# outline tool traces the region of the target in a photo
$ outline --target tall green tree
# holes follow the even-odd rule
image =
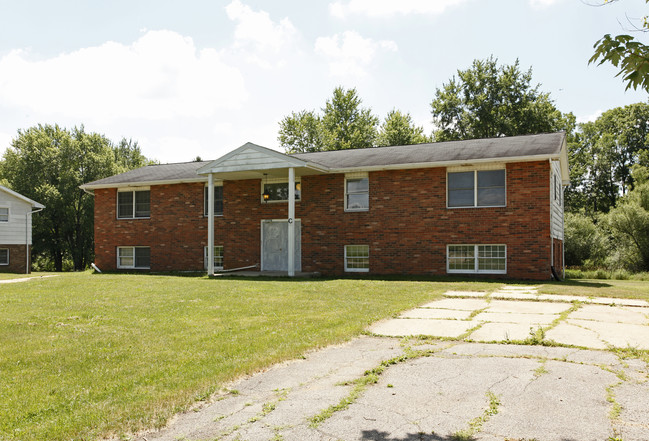
[[[425,135],[423,127],[415,125],[409,113],[405,114],[398,110],[394,109],[387,114],[384,121],[381,125],[376,141],[376,146],[384,146],[407,145],[431,142],[431,137]]]
[[[631,35],[623,34],[613,37],[609,34],[607,34],[594,44],[594,53],[590,59],[589,64],[599,62],[598,65],[608,62],[619,69],[617,76],[621,76],[626,83],[625,91],[632,87],[634,90],[639,87],[649,93],[649,47]],[[649,31],[649,21],[646,15],[639,24],[631,23],[634,27],[645,32]],[[605,0],[603,4],[608,4],[616,2],[618,0]],[[645,0],[645,3],[649,3],[649,0]]]
[[[339,87],[334,89],[332,97],[326,101],[321,116],[313,111],[305,111],[295,112],[281,120],[278,140],[287,153],[292,153],[373,147],[377,134],[378,118],[372,114],[370,109],[362,107],[362,102],[355,88],[347,89]]]
[[[434,133],[434,140],[442,141],[509,136],[550,132],[569,129],[569,122],[554,105],[548,93],[541,92],[540,85],[532,85],[532,69],[520,71],[518,59],[513,65],[498,65],[497,59],[491,57],[484,60],[474,60],[471,67],[465,70],[458,70],[457,75],[435,92],[435,97],[431,103],[433,122],[437,129]]]
[[[616,205],[617,199],[633,189],[634,179],[631,170],[634,165],[642,162],[644,157],[649,158],[649,104],[637,103],[605,111],[596,121],[580,124],[575,142],[569,144],[569,150],[571,169],[571,185],[566,194],[566,206],[574,211],[583,209],[590,213],[607,212]]]
[[[71,259],[74,269],[85,269],[93,257],[93,197],[78,188],[81,184],[112,175],[146,162],[135,142],[123,140],[116,148],[105,136],[94,133],[86,133],[83,127],[67,130],[56,125],[40,125],[24,130],[19,130],[9,149],[5,153],[0,164],[0,174],[14,190],[45,205],[46,209],[33,219],[33,253],[47,256],[56,271],[62,271],[64,259]]]

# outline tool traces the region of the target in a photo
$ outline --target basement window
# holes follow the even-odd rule
[[[447,245],[447,273],[474,273],[497,274],[506,274],[506,245]]]
[[[214,246],[214,268],[219,270],[223,270],[223,258],[224,246]],[[206,245],[204,248],[204,268],[207,269],[208,263],[208,248]]]
[[[9,265],[9,249],[7,248],[4,248],[0,249],[0,265]]]
[[[117,267],[121,269],[150,269],[150,247],[117,247]]]
[[[369,245],[347,245],[344,247],[345,271],[348,272],[369,272]]]

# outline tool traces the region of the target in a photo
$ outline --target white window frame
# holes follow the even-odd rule
[[[8,223],[10,219],[10,207],[6,206],[0,206],[0,209],[6,209],[7,211],[6,217],[7,216],[6,220],[4,220],[0,219],[0,223]]]
[[[447,244],[446,257],[446,269],[448,274],[507,274],[507,246],[504,244]],[[479,270],[479,247],[489,246],[504,247],[504,260],[505,266],[504,270]],[[460,246],[473,247],[474,249],[474,269],[450,269],[450,263],[451,259],[449,254],[450,247]],[[502,259],[500,258],[491,258],[494,259]]]
[[[122,219],[150,219],[151,209],[151,192],[149,187],[145,188],[138,188],[118,189],[116,197],[116,218],[121,220]],[[149,192],[149,216],[136,216],[136,199],[135,192],[143,192],[145,191]],[[129,193],[129,192],[133,194],[132,211],[133,215],[129,216],[120,216],[119,209],[119,193]]]
[[[150,265],[145,267],[146,266],[136,266],[136,262],[135,249],[138,248],[145,248],[149,249],[149,260],[150,258],[150,247],[144,246],[119,246],[116,253],[117,261],[117,269],[150,269]],[[120,253],[120,249],[131,249],[132,253],[133,265],[122,265],[120,261],[121,258]],[[129,257],[128,255],[123,257]]]
[[[6,250],[7,254],[6,262],[0,261],[0,266],[8,266],[10,263],[10,252],[9,248],[0,248],[0,251]]]
[[[370,183],[368,173],[349,173],[345,175],[344,186],[344,212],[365,212],[369,211],[370,199]],[[368,208],[349,208],[348,203],[348,194],[367,194]],[[368,183],[368,187],[367,191],[349,192],[348,189],[348,181],[363,180],[361,179],[366,179]]]
[[[224,249],[223,245],[214,245],[214,269],[222,270],[223,268]],[[208,261],[208,247],[204,245],[204,268],[207,269]],[[218,255],[217,251],[220,247],[220,256]],[[217,259],[220,259],[220,265],[217,264]]]
[[[506,168],[501,167],[497,168],[472,169],[462,170],[447,170],[446,181],[446,203],[447,209],[488,208],[503,207],[507,207],[507,172]],[[478,173],[488,171],[500,171],[500,170],[504,171],[505,176],[504,177],[504,204],[500,205],[478,205]],[[449,194],[449,175],[453,173],[463,173],[472,171],[474,175],[473,180],[473,186],[474,198],[473,205],[467,206],[450,206],[449,203],[450,199]]]
[[[276,200],[271,200],[265,201],[263,196],[265,189],[265,184],[286,184],[288,189],[288,178],[269,178],[267,179],[261,179],[261,186],[260,199],[261,203],[288,203],[288,199]],[[295,188],[295,202],[297,203],[301,201],[301,196],[302,192],[301,185],[301,178],[296,176],[295,181],[296,190]]]
[[[207,183],[204,187],[203,204],[204,202],[204,217],[208,217],[208,206],[206,205],[207,193],[209,189]],[[216,203],[215,206],[215,212],[214,216],[217,217],[221,217],[223,216],[223,212],[219,213],[217,213],[216,208]],[[216,187],[221,187],[223,190],[223,186],[222,182],[220,183],[215,183],[214,186],[216,190]],[[222,204],[223,204],[224,196],[222,193]],[[224,208],[223,206],[221,207]]]
[[[357,244],[353,245],[344,245],[344,272],[369,272],[369,260],[370,256],[369,249],[369,245],[360,245]],[[367,247],[367,252],[368,268],[352,268],[348,267],[348,247]],[[349,259],[358,258],[360,257],[349,257]],[[359,258],[365,258],[364,256]]]

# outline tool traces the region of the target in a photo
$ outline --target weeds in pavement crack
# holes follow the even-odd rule
[[[486,396],[488,400],[488,406],[480,417],[475,418],[469,422],[469,427],[460,431],[454,433],[452,438],[457,441],[472,441],[475,434],[481,431],[483,424],[489,420],[491,416],[498,414],[498,409],[500,405],[500,399],[492,392],[487,390]]]

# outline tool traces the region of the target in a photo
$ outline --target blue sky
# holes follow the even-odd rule
[[[468,68],[474,59],[492,56],[509,65],[518,58],[522,69],[533,68],[533,81],[550,93],[560,111],[573,111],[580,121],[591,120],[607,109],[647,100],[647,92],[627,91],[612,66],[588,66],[593,44],[606,33],[628,33],[628,18],[640,18],[648,12],[644,0],[628,0],[601,7],[591,6],[584,0],[354,0],[304,1],[234,0],[218,1],[196,0],[26,1],[0,0],[0,155],[20,130],[38,124],[55,123],[69,128],[83,124],[87,130],[102,133],[117,142],[122,136],[137,140],[146,156],[165,162],[191,161],[196,156],[212,160],[249,141],[278,150],[278,122],[293,111],[321,108],[336,86],[355,87],[364,104],[382,119],[393,108],[409,112],[417,123],[432,132],[430,104],[435,92],[459,70]]]

